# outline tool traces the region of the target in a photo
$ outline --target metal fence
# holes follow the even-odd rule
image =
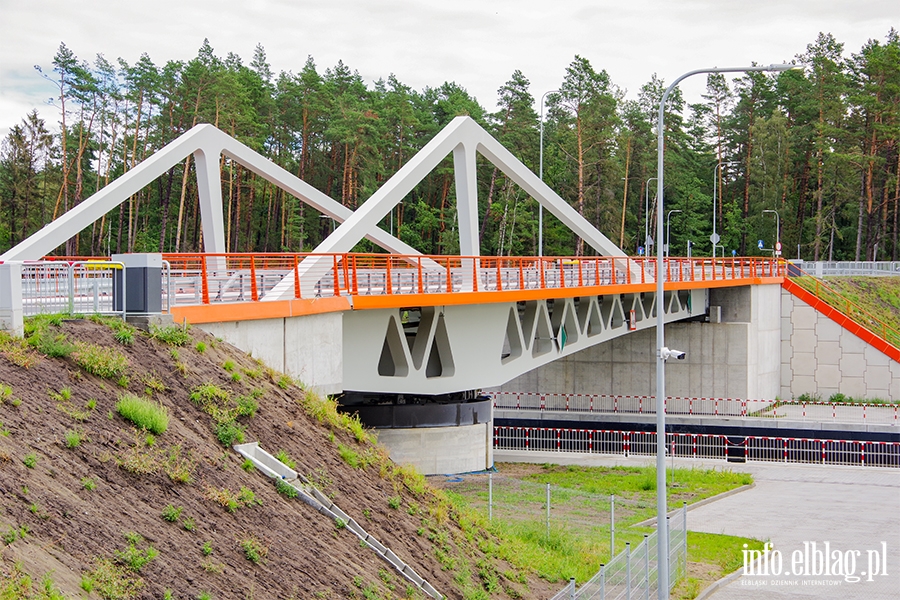
[[[125,285],[115,286],[114,280],[118,273],[120,277],[125,265],[120,262],[105,260],[90,260],[86,261],[43,261],[22,263],[22,307],[24,316],[61,313],[70,314],[123,314],[126,306]],[[171,303],[172,293],[169,265],[163,261],[161,301],[163,311],[167,312]]]
[[[743,436],[668,432],[666,436],[666,452],[671,457],[722,459],[737,462],[756,461],[887,467],[900,468],[900,442],[822,439],[764,436]],[[634,455],[651,456],[656,454],[656,432],[534,427],[498,426],[494,428],[494,450],[522,450],[572,452],[625,456]]]
[[[820,277],[825,276],[900,276],[900,262],[880,261],[834,261],[800,262],[794,263],[807,273]]]
[[[900,403],[863,403],[847,402],[758,400],[726,398],[692,397],[669,397],[665,400],[666,413],[672,415],[687,415],[709,417],[769,418],[819,422],[862,423],[900,425]],[[608,414],[655,414],[655,397],[630,395],[580,394],[496,391],[487,393],[493,397],[495,408],[508,410],[582,412]]]
[[[659,587],[658,574],[658,532],[648,535],[633,549],[627,543],[625,550],[612,559],[608,564],[602,566],[599,572],[577,589],[572,581],[552,598],[558,600],[568,598],[580,600],[596,600],[641,599],[648,600],[657,596]],[[668,556],[669,570],[669,591],[673,588],[676,582],[687,575],[687,540],[686,531],[687,508],[685,504],[673,518],[667,518],[667,527],[669,542]]]

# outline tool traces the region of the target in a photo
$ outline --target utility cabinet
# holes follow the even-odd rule
[[[111,257],[112,261],[122,263],[125,267],[114,269],[113,286],[113,301],[114,311],[123,311],[123,304],[126,313],[143,314],[157,314],[162,312],[162,255],[158,253],[152,254],[118,254]]]

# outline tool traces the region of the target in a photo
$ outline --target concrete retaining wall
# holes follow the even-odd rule
[[[342,324],[342,313],[324,313],[297,317],[213,323],[197,325],[203,330],[222,339],[261,360],[268,366],[286,373],[323,394],[334,394],[343,391]]]
[[[779,393],[780,347],[781,328],[780,313],[780,284],[710,290],[710,305],[721,307],[721,323],[695,322],[673,323],[666,325],[666,346],[688,352],[685,361],[668,360],[666,370],[666,393],[671,396],[740,398],[744,399],[773,398]],[[654,328],[633,333],[587,349],[529,372],[503,385],[500,389],[514,391],[537,391],[549,393],[585,393],[635,395],[655,395],[656,367],[656,333]]]
[[[398,464],[412,464],[422,473],[427,475],[461,473],[485,470],[493,467],[493,452],[492,443],[493,427],[490,423],[453,427],[395,429],[377,429],[378,441],[389,449],[391,459]]]
[[[781,377],[780,396],[786,399],[806,394],[817,395],[824,401],[837,392],[856,398],[900,400],[900,364],[865,342],[784,289],[781,298],[782,305],[781,346]]]

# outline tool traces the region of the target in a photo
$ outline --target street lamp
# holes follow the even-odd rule
[[[665,430],[665,361],[671,356],[682,358],[684,354],[665,348],[663,307],[664,289],[663,276],[664,272],[662,247],[660,243],[657,247],[656,278],[657,376],[656,380],[657,454],[656,460],[657,476],[657,495],[658,599],[663,600],[669,598],[669,574],[668,537],[666,513]],[[802,66],[786,64],[773,64],[768,66],[732,67],[720,68],[716,67],[693,70],[682,75],[669,85],[661,98],[658,111],[657,132],[658,139],[657,150],[657,239],[661,239],[663,233],[664,167],[664,112],[666,102],[670,94],[683,79],[697,74],[710,73],[764,71],[783,71],[803,68]]]
[[[544,101],[547,95],[553,93],[558,93],[558,90],[551,90],[544,93],[541,98],[540,105],[540,134],[539,157],[539,179],[543,182],[543,142],[544,126],[543,113]],[[539,201],[539,226],[538,249],[538,257],[543,256],[543,206]]]
[[[774,252],[775,256],[781,255],[780,232],[780,216],[777,210],[769,209],[761,211],[763,214],[768,213],[772,213],[775,215],[776,223],[776,243],[774,247]]]
[[[717,183],[721,168],[724,165],[734,165],[740,163],[737,161],[724,161],[717,164],[714,170],[713,203],[713,232],[710,238],[712,245],[712,255],[714,259],[716,256],[716,247],[719,241],[719,237],[716,232],[717,224]],[[724,245],[723,247],[723,258],[724,256]]]
[[[645,248],[645,255],[649,255],[649,248],[651,244],[651,240],[649,230],[649,185],[651,181],[659,181],[655,176],[647,180],[645,187],[645,236],[644,240]]]
[[[673,213],[682,213],[683,211],[679,209],[675,209],[668,212],[666,219],[666,234],[664,250],[667,258],[670,254],[670,218]]]

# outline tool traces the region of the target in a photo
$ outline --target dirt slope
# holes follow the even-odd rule
[[[26,591],[8,592],[28,573],[36,591],[45,575],[66,598],[130,597],[156,598],[270,598],[384,598],[421,596],[359,540],[299,501],[281,496],[262,474],[243,470],[241,457],[217,440],[213,418],[190,399],[191,391],[210,383],[236,397],[256,398],[256,414],[237,418],[247,441],[257,441],[272,454],[282,450],[296,461],[296,470],[316,482],[340,506],[449,598],[547,597],[558,587],[508,565],[491,548],[497,542],[480,529],[460,526],[454,509],[420,478],[391,464],[384,453],[337,423],[331,403],[316,398],[246,355],[198,330],[189,331],[190,341],[178,348],[136,331],[132,345],[118,344],[110,327],[87,319],[48,324],[44,340],[79,342],[123,355],[128,362],[123,375],[94,376],[76,363],[90,353],[85,345],[66,358],[51,358],[8,338],[0,339],[0,528],[0,593],[0,597],[30,597]],[[126,392],[155,399],[169,410],[168,430],[155,436],[139,431],[116,412],[116,401]],[[126,568],[153,553],[159,553],[136,572]],[[161,517],[167,506],[180,510],[173,523]],[[229,494],[236,505],[231,513],[223,506]],[[309,415],[324,414],[325,423]]]

